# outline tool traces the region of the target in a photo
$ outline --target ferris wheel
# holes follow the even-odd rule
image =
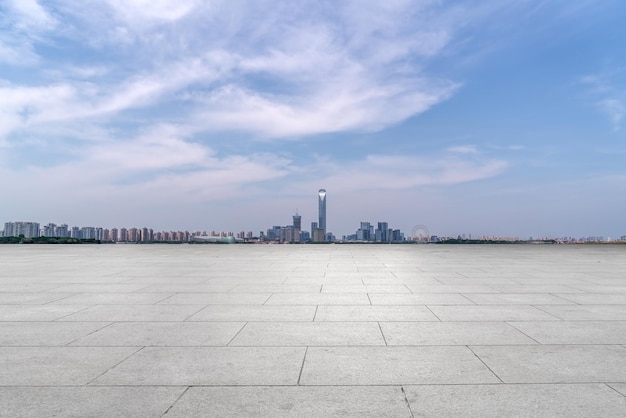
[[[412,239],[417,242],[428,242],[430,239],[430,235],[429,231],[427,227],[423,225],[416,225],[412,230]]]

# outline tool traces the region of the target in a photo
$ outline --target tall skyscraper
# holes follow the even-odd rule
[[[326,220],[326,189],[320,189],[318,193],[319,218],[319,228],[323,230],[324,234],[326,233],[326,227],[327,229]]]

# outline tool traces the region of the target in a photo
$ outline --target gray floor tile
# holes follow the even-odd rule
[[[145,284],[120,284],[116,283],[112,284],[96,284],[74,283],[58,287],[52,290],[57,293],[104,293],[111,292],[115,293],[132,292],[138,291],[147,287]]]
[[[472,349],[481,360],[497,375],[506,383],[552,383],[601,382],[626,382],[626,348],[616,345],[536,345],[532,346],[473,346]]]
[[[174,347],[179,346],[226,346],[245,324],[245,322],[125,322],[123,323],[116,323],[75,341],[72,345],[77,346],[168,346]]]
[[[0,305],[0,321],[52,321],[80,311],[88,308],[88,306],[82,305]]]
[[[17,386],[82,385],[86,384],[135,352],[138,348],[101,347],[0,347],[0,386]]]
[[[129,305],[144,304],[149,305],[154,304],[168,297],[171,294],[161,293],[81,293],[77,294],[76,293],[50,303],[56,305]]]
[[[550,321],[532,322],[510,322],[510,324],[535,340],[542,344],[626,344],[626,321]]]
[[[626,294],[559,294],[555,295],[562,298],[573,302],[579,304],[602,305],[616,304],[621,305],[626,305]]]
[[[551,305],[562,305],[573,304],[573,302],[567,300],[550,294],[524,293],[520,294],[469,294],[463,295],[478,305],[536,305],[540,304]]]
[[[265,285],[251,284],[239,284],[230,292],[235,293],[319,293],[322,285],[312,284],[303,284],[299,285],[297,284],[269,284]]]
[[[167,418],[199,416],[224,417],[232,416],[247,417],[318,417],[322,418],[333,417],[411,417],[400,387],[378,387],[374,386],[362,387],[339,386],[325,387],[258,387],[193,387],[188,390],[168,413]]]
[[[512,285],[504,284],[490,284],[490,287],[502,293],[518,294],[521,293],[542,293],[546,294],[553,293],[586,293],[586,291],[566,285],[549,284],[543,285],[528,285],[516,284]]]
[[[494,417],[525,417],[529,418],[542,417],[548,418],[557,417],[569,418],[614,417],[623,417],[626,410],[626,398],[621,397],[605,385],[599,384],[575,384],[531,385],[466,385],[444,386],[404,386],[408,401],[415,416],[424,417]]]
[[[423,347],[338,347],[328,348],[310,347],[307,353],[300,383],[304,385],[390,385],[413,384],[446,384],[495,383],[500,382],[467,347]]]
[[[247,324],[229,346],[347,346],[370,345],[385,345],[379,326],[374,322],[252,322]]]
[[[311,294],[289,293],[277,293],[272,295],[266,303],[266,305],[370,305],[370,301],[367,294],[331,294],[315,293]]]
[[[62,321],[168,321],[182,321],[202,309],[203,305],[98,305],[83,310],[79,312],[61,318]]]
[[[388,294],[403,294],[410,293],[410,290],[404,285],[385,284],[355,285],[345,285],[327,284],[323,285],[321,293],[368,293],[373,294],[377,293]]]
[[[373,294],[369,295],[371,301],[373,305],[474,305],[474,302],[459,294],[450,294],[430,293],[428,294]]]
[[[542,305],[537,305],[538,308],[558,318],[565,320],[615,320],[626,321],[626,305]]]
[[[305,347],[205,347],[199,348],[149,347],[144,349],[94,381],[94,385],[134,385],[138,386],[155,385],[293,385],[297,383],[305,352]]]
[[[40,305],[59,300],[71,295],[71,293],[42,293],[30,292],[14,293],[0,292],[0,305]]]
[[[0,346],[63,346],[70,343],[76,339],[82,337],[91,333],[110,324],[109,322],[84,322],[80,323],[60,322],[0,322]]]
[[[426,306],[412,305],[400,306],[380,305],[375,306],[319,306],[315,317],[315,321],[440,321]]]
[[[203,284],[175,283],[168,282],[160,284],[155,284],[141,289],[140,293],[164,293],[168,294],[177,293],[193,293],[197,292],[202,293],[227,293],[236,287],[235,283],[224,285],[201,283]]]
[[[435,306],[428,306],[438,318],[443,321],[517,321],[534,320],[555,320],[559,318],[549,314],[532,306],[518,305],[513,306],[505,305],[460,306]]]
[[[0,387],[0,417],[23,418],[47,417],[84,418],[112,418],[127,417],[146,418],[159,417],[165,413],[184,391],[185,387],[102,387],[69,386],[65,387]]]
[[[520,344],[535,344],[537,343],[506,323],[500,322],[381,322],[380,325],[388,345],[497,345]]]
[[[316,306],[287,306],[247,305],[209,305],[190,317],[187,321],[313,321],[316,310]]]
[[[268,300],[271,295],[270,293],[178,293],[168,298],[163,300],[158,304],[165,305],[249,305],[261,305]]]
[[[499,293],[496,290],[486,285],[442,285],[444,284],[430,285],[407,283],[407,287],[414,293],[420,294],[425,293],[445,293],[460,294],[483,293]]]

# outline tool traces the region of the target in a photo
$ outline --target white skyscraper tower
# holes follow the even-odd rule
[[[327,232],[326,227],[327,229],[326,220],[326,189],[320,189],[318,193],[319,215],[319,223],[318,227],[322,230],[324,234]]]

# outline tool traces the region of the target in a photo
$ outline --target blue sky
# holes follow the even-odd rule
[[[297,208],[305,226],[317,219],[317,189],[328,190],[328,229],[339,235],[353,233],[360,221],[384,221],[408,233],[415,224],[425,224],[437,235],[566,236],[626,236],[626,24],[626,5],[618,0],[592,1],[373,1],[95,0],[86,3],[69,0],[1,0],[0,15],[0,222],[24,220],[110,227],[148,226],[156,229],[263,230],[271,226],[288,224]]]

